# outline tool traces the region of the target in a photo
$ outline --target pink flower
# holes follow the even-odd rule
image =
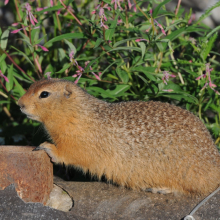
[[[21,30],[25,29],[27,26],[26,27],[18,29],[11,31],[11,33],[17,33]]]
[[[193,42],[192,43],[192,44],[196,44],[196,39],[191,37],[189,37],[189,41]]]
[[[216,85],[212,83],[211,78],[211,72],[213,69],[214,68],[210,68],[210,64],[208,62],[206,65],[206,73],[201,75],[202,76],[197,77],[196,80],[198,80],[202,78],[206,78],[206,80],[205,84],[202,88],[201,91],[208,87],[209,86],[216,94],[220,95],[220,93],[216,90],[213,88],[218,87]]]
[[[137,12],[137,9],[135,4],[134,8],[134,12]]]
[[[16,26],[20,24],[18,23],[13,23],[12,26]]]
[[[74,83],[77,84],[78,82],[85,70],[80,66],[79,66],[77,62],[74,64],[78,69],[76,72],[77,73],[71,76],[74,77],[78,77],[75,81]],[[100,78],[101,72],[98,73],[98,75],[93,72],[91,73],[97,78],[95,79],[101,80]],[[73,54],[74,56],[73,50],[70,54],[71,59],[73,59]],[[86,61],[85,64],[85,69],[87,66],[90,61]],[[90,67],[89,67],[91,71],[92,69],[91,65]]]
[[[0,71],[0,76],[4,78],[6,82],[9,82],[8,78],[4,75],[3,74],[1,70]]]
[[[134,5],[134,12],[136,12],[137,11],[136,6],[137,5],[133,4],[131,4],[130,0],[128,0],[128,7],[130,11],[133,5]]]
[[[10,0],[5,0],[4,5],[7,5],[9,1]]]
[[[202,74],[202,75],[196,78],[196,80],[198,80],[202,78],[205,78],[206,76],[206,74]]]
[[[97,78],[95,79],[101,80],[99,76],[101,75],[101,72],[97,73],[99,74],[97,76],[93,71],[92,74]],[[87,67],[87,66],[90,61],[86,61],[85,63],[85,67]],[[92,69],[91,65],[90,67],[89,67],[91,71]]]
[[[193,13],[190,18],[188,22],[188,24],[191,24],[196,18],[196,17],[195,13]]]
[[[103,28],[108,29],[108,26],[103,23],[102,18],[100,22],[100,27],[105,27]]]
[[[103,23],[108,20],[107,19],[107,18],[104,12],[104,9],[106,9],[110,11],[112,9],[107,5],[109,4],[105,4],[102,8],[101,6],[100,4],[96,6],[94,11],[91,13],[94,14],[97,12],[95,11],[100,11],[98,12],[100,19],[100,27],[105,27],[103,28],[108,29],[108,26]]]
[[[21,30],[23,30],[27,27],[29,26],[25,26],[24,28],[17,29],[13,31],[10,32],[13,33],[17,33]],[[39,26],[35,27],[32,29],[36,29],[41,27]]]
[[[128,0],[128,5],[129,9],[131,9],[133,4],[131,4],[130,0]]]
[[[134,40],[137,42],[144,41],[150,42],[146,39],[138,39]]]
[[[71,6],[67,6],[66,10],[68,9],[70,11],[74,13],[75,12]],[[64,13],[64,17],[65,16],[70,12],[67,11]]]
[[[162,90],[168,92],[172,92],[174,90],[171,89],[167,89],[169,90]]]
[[[120,10],[123,10],[120,4],[120,2],[123,2],[123,0],[112,0],[111,3],[111,4],[116,3],[114,4],[114,8],[116,11],[118,6]]]
[[[74,51],[72,50],[69,54],[70,61],[73,62],[73,65],[78,66],[78,64],[76,60],[74,58]]]
[[[167,83],[170,77],[174,77],[172,78],[177,77],[175,75],[171,74],[167,71],[165,71],[161,72],[165,75],[162,77],[163,82],[167,85]]]
[[[31,7],[29,3],[26,3],[25,6],[27,15],[29,18],[29,19],[33,26],[35,26],[35,23],[38,23],[37,19],[35,18],[31,11]]]
[[[118,19],[117,24],[121,24],[123,22],[122,19]]]
[[[50,0],[50,3],[53,8],[54,3],[53,5],[53,0]]]
[[[205,89],[208,85],[208,83],[204,83],[206,84],[202,87],[201,91]]]
[[[39,8],[40,7],[36,8],[37,11],[41,11],[49,7]],[[44,14],[47,14],[49,12],[45,11]]]
[[[80,66],[78,64],[77,68],[79,69],[75,72],[78,74],[75,74],[71,77],[78,77],[76,81],[73,83],[77,84],[82,75],[84,71],[84,69]]]
[[[154,19],[154,23],[159,27],[164,35],[166,35],[166,34],[161,24]]]
[[[48,72],[44,74],[46,75],[48,79],[52,79],[51,78],[50,74],[51,76],[51,72]]]
[[[57,15],[59,15],[62,9],[60,9],[57,11]]]
[[[152,9],[150,9],[150,12],[149,10],[151,17],[151,19],[153,19],[154,24],[160,28],[162,33],[165,35],[166,35],[166,33],[162,25],[156,20],[152,18]],[[150,30],[152,26],[150,26],[149,29],[146,30],[146,32],[150,32],[148,31]]]
[[[41,44],[35,44],[40,47],[42,47],[40,48],[44,51],[49,51],[46,47],[39,45]]]

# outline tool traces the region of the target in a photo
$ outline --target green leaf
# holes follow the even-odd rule
[[[96,41],[95,46],[92,48],[94,49],[98,47],[103,41],[103,39],[102,38],[98,38]]]
[[[171,89],[175,92],[183,92],[180,86],[174,83],[170,82],[166,85],[165,85],[163,89],[166,90]]]
[[[36,40],[34,39],[37,39],[39,35],[40,29],[39,28],[37,29],[32,29],[31,32],[31,42],[35,42]],[[29,42],[30,42],[30,41],[29,40]]]
[[[159,94],[160,97],[162,93],[162,96],[167,97],[181,101],[179,100],[184,99],[187,101],[191,103],[198,104],[199,102],[197,98],[187,93],[183,92],[177,92],[173,91],[176,93],[171,92],[173,93],[169,93],[163,91],[159,92],[160,96]]]
[[[58,48],[58,57],[60,62],[64,61],[62,60],[65,59],[66,55],[64,49],[62,48]],[[49,70],[49,72],[50,72],[50,71]]]
[[[47,42],[46,42],[44,46],[46,46],[57,41],[60,41],[66,39],[84,39],[87,37],[82,33],[70,33],[61,35],[58,36],[53,38]]]
[[[103,98],[110,97],[114,98],[116,97],[112,95],[103,89],[98,87],[87,87],[87,90],[92,90],[98,92]]]
[[[112,49],[107,52],[110,52],[120,50],[134,50],[139,52],[143,52],[142,51],[140,48],[136,47],[118,47],[113,49]]]
[[[8,75],[7,75],[9,82],[6,82],[6,88],[9,92],[13,87],[13,64],[11,64],[9,69],[8,70]]]
[[[14,53],[12,54],[16,54],[24,56],[26,60],[30,63],[33,68],[35,68],[35,66],[34,65],[26,54],[16,48],[12,46],[11,47],[17,51],[18,51],[18,53]]]
[[[107,76],[113,79],[118,80],[119,80],[117,77],[111,74],[107,74]]]
[[[204,111],[206,111],[212,103],[213,101],[212,97],[210,97],[210,99],[204,108]]]
[[[29,48],[32,54],[33,52],[34,54],[34,47],[30,44],[30,40],[28,39],[29,40],[23,39],[19,39],[21,38],[17,39],[18,40],[22,40],[20,41],[26,42],[26,43]]]
[[[139,42],[140,47],[142,52],[142,60],[144,56],[146,51],[146,46],[144,42]]]
[[[16,69],[14,69],[13,72],[13,76],[20,80],[20,81],[24,81],[28,83],[33,83],[33,82],[27,75],[22,72],[20,73],[19,71],[19,75]]]
[[[218,26],[211,31],[207,34],[206,38],[209,38],[212,34],[216,32],[220,29],[220,25]]]
[[[108,66],[103,72],[102,70],[102,76],[110,67],[118,62],[122,61],[120,60],[116,60]]]
[[[203,50],[202,50],[200,54],[203,60],[205,61],[209,53],[213,47],[215,42],[216,42],[217,36],[218,38],[218,33],[215,33],[211,38],[210,36],[210,40],[209,38],[207,45],[206,43],[205,46]]]
[[[56,11],[63,8],[63,6],[61,5],[56,5],[58,6],[49,7],[45,9],[34,13],[35,14],[43,14],[45,12]]]
[[[7,56],[5,53],[1,55],[0,58],[0,67],[1,65],[1,64],[5,59]]]
[[[172,0],[164,0],[166,1],[162,1],[162,3],[161,3],[154,9],[152,15],[154,19],[158,14],[159,11],[161,7],[171,1]]]
[[[119,41],[114,44],[113,47],[114,48],[121,44],[126,43],[128,41],[139,39],[141,37],[132,37],[134,38],[130,38]]]
[[[144,83],[148,84],[149,83],[145,78],[138,74],[137,76],[141,79],[142,79]]]
[[[34,42],[34,45],[39,44],[43,39],[47,37],[47,34],[45,35],[41,38],[39,39]]]
[[[9,30],[8,29],[4,31],[1,37],[1,41],[0,44],[2,49],[5,50],[7,46],[8,38],[9,34]]]
[[[16,86],[14,87],[14,91],[18,92],[20,96],[23,96],[25,93],[24,89],[22,87],[14,77],[13,79]]]
[[[64,38],[64,42],[68,45],[70,49],[74,51],[74,54],[78,53],[77,52],[76,47],[69,41],[65,39]]]
[[[117,26],[117,24],[119,13],[118,13],[115,18],[113,22],[112,22],[110,27],[105,32],[105,36],[106,40],[111,40],[114,34],[115,30],[115,29]]]
[[[156,42],[156,44],[160,52],[164,52],[165,49],[166,51],[166,46],[164,45],[168,45],[166,43],[158,42]]]
[[[211,14],[209,13],[214,9],[218,7],[220,7],[220,1],[218,1],[215,5],[211,7],[207,10],[205,12],[196,22],[195,24],[197,25],[199,23]]]
[[[153,67],[149,67],[140,66],[132,68],[129,70],[133,72],[135,71],[144,73],[149,79],[153,81],[157,81],[157,80],[153,74],[152,76],[152,73],[155,74],[155,69],[157,68]]]
[[[214,105],[213,103],[209,105],[209,107],[219,113],[220,113],[220,107],[215,105],[215,103]]]
[[[0,104],[10,104],[11,102],[6,100],[2,100],[1,102],[0,100]]]
[[[117,69],[116,67],[116,71],[118,75],[122,81],[123,83],[127,84],[129,80],[129,77],[126,71],[122,70],[119,66]]]
[[[130,88],[130,85],[117,85],[115,89],[114,90],[110,90],[109,93],[112,95],[116,96],[120,96]]]
[[[59,71],[55,73],[62,73],[72,65],[72,63],[67,63],[65,64],[64,64],[63,68]]]

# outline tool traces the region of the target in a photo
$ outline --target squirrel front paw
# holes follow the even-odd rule
[[[60,162],[59,157],[57,150],[57,147],[55,145],[48,142],[45,142],[43,143],[39,146],[34,149],[33,150],[33,151],[44,150],[48,155],[51,159],[51,161],[55,163],[59,163]]]

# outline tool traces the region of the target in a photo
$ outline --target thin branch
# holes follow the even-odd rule
[[[26,75],[34,82],[36,81],[30,76],[22,69],[18,66],[15,62],[5,50],[4,52],[13,64],[22,72]]]
[[[8,93],[8,91],[2,82],[0,78],[0,83],[7,93]],[[17,100],[11,95],[10,94],[11,98],[13,98],[16,102]]]
[[[62,1],[63,0],[59,0],[60,2],[64,7],[76,20],[81,27],[82,25],[82,24],[78,19],[68,8]]]

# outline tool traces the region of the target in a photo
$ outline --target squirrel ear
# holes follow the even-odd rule
[[[68,85],[65,86],[64,96],[67,98],[69,98],[71,96],[72,92],[72,90],[70,86]]]

